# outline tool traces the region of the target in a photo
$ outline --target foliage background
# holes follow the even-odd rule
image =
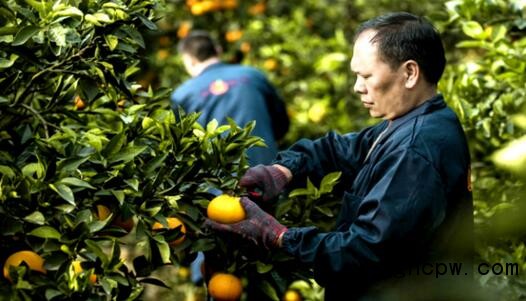
[[[46,152],[46,160],[38,159],[40,150],[30,137],[60,141],[71,139],[75,144],[106,147],[113,137],[123,133],[130,144],[139,132],[150,126],[141,124],[147,117],[169,128],[178,127],[171,121],[161,122],[154,111],[161,112],[168,107],[168,93],[187,78],[176,52],[177,41],[191,29],[208,29],[215,35],[223,46],[225,60],[253,65],[264,70],[282,93],[292,120],[291,129],[281,143],[283,149],[300,138],[315,138],[330,130],[341,132],[353,131],[378,122],[370,119],[352,92],[353,79],[348,68],[353,30],[361,21],[388,11],[403,10],[427,16],[443,34],[449,63],[439,88],[461,119],[471,146],[477,241],[477,262],[519,263],[519,275],[476,275],[477,283],[496,293],[504,300],[518,300],[526,296],[524,229],[526,161],[525,49],[526,39],[526,2],[518,0],[455,0],[451,1],[327,0],[283,1],[276,0],[200,1],[147,1],[58,1],[63,7],[48,1],[34,2],[0,1],[0,22],[0,74],[1,145],[3,160],[1,164],[2,209],[12,207],[12,198],[20,200],[20,185],[12,174],[23,175],[29,183],[59,183],[61,178],[49,173],[46,165],[52,156]],[[328,196],[321,200],[313,218],[296,215],[298,208],[286,202],[275,209],[285,222],[301,224],[316,222],[317,216],[321,227],[335,207]],[[276,276],[270,276],[275,258],[248,261],[246,272],[257,270],[252,276],[268,281],[263,290],[275,299],[294,278],[276,282]],[[224,184],[225,170],[242,169],[244,164],[232,158],[231,165],[217,168],[200,166],[196,172],[209,179],[210,186],[199,188],[203,202],[191,203],[189,208],[204,208],[207,188],[224,185],[235,187],[235,178]],[[184,254],[216,246],[209,240],[200,240],[196,238],[187,244]],[[72,108],[72,100],[77,93],[88,101],[88,110],[84,113]],[[292,197],[313,200],[320,196],[316,187],[306,183],[307,190]],[[122,99],[126,101],[122,113],[133,116],[136,128],[123,124],[117,110]],[[319,299],[319,289],[299,285],[305,298],[311,300]],[[87,22],[86,13],[101,17],[97,11],[112,16],[108,23]],[[2,226],[2,244],[9,244],[14,234]],[[140,212],[141,207],[126,196],[125,201],[134,213]],[[202,212],[186,219],[197,229]],[[43,196],[63,200],[57,192],[49,191]],[[64,161],[74,149],[65,147],[61,154]],[[175,265],[188,264],[172,253]],[[122,190],[124,178],[118,173],[119,185],[113,190]],[[85,208],[92,208],[92,196],[86,196]],[[221,149],[202,151],[220,157]],[[23,6],[15,19],[11,11],[18,6]],[[147,104],[133,112],[128,111],[135,104]],[[162,214],[182,213],[177,210],[161,210]],[[27,54],[34,49],[44,49],[42,53]],[[156,130],[153,141],[164,136]],[[148,225],[154,220],[152,215],[144,219]],[[241,139],[245,146],[256,142]],[[74,188],[75,198],[83,187]],[[85,256],[95,263],[97,256]],[[185,132],[192,133],[193,127],[187,126]],[[37,207],[45,206],[39,197]],[[183,182],[194,183],[190,176]],[[3,281],[1,288],[10,287]],[[111,267],[107,265],[109,280]],[[145,185],[138,177],[139,186]]]

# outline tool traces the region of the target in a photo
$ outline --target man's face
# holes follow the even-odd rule
[[[371,30],[367,30],[360,34],[355,43],[353,50],[353,54],[350,65],[351,70],[357,77],[354,86],[354,91],[360,95],[361,101],[368,110],[372,117],[391,120],[404,114],[410,110],[411,103],[409,99],[406,99],[407,90],[405,84],[407,78],[403,68],[393,69],[385,62],[381,60],[378,52],[377,45],[370,42],[376,31]]]

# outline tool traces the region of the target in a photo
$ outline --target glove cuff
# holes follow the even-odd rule
[[[281,187],[285,187],[288,182],[287,175],[277,167],[271,167],[273,168],[269,168],[268,170],[272,178],[277,185],[275,186]]]
[[[280,246],[279,240],[283,233],[284,233],[288,230],[287,227],[281,224],[276,222],[275,224],[270,226],[271,230],[273,234],[272,238],[267,241],[264,241],[264,244],[267,249],[279,248]]]

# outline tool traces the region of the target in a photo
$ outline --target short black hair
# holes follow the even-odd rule
[[[178,50],[180,54],[186,53],[200,61],[204,61],[212,57],[215,57],[219,55],[217,44],[208,32],[203,30],[195,30],[190,33],[178,43]]]
[[[367,30],[373,30],[376,32],[374,36],[371,40],[372,43],[377,43],[379,51],[380,57],[383,60],[393,68],[397,68],[401,64],[408,60],[413,60],[417,62],[423,73],[424,78],[429,82],[433,84],[437,84],[443,73],[446,62],[445,54],[440,35],[434,26],[429,22],[423,18],[406,12],[393,12],[372,19],[361,24],[354,36],[354,42],[360,34]]]

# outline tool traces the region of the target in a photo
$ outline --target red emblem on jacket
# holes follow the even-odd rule
[[[227,92],[229,88],[229,87],[228,83],[220,79],[213,81],[209,86],[209,92],[214,95],[221,95]]]

